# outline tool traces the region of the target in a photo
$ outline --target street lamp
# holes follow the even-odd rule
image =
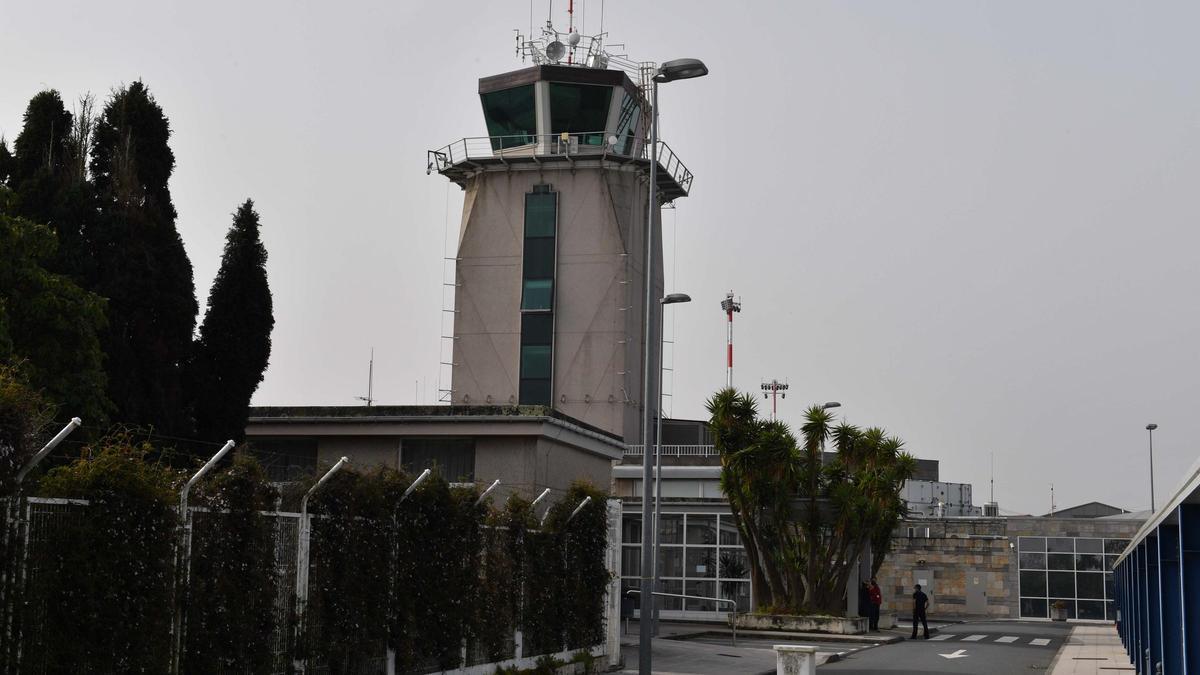
[[[649,459],[649,450],[651,443],[651,414],[657,406],[650,406],[654,399],[652,392],[651,346],[653,342],[654,311],[661,313],[661,306],[655,308],[653,281],[654,228],[657,199],[658,87],[658,83],[700,77],[708,73],[707,67],[698,59],[678,59],[663,63],[651,79],[651,144],[646,223],[645,252],[643,261],[645,293],[644,297],[643,348],[643,390],[642,394],[643,416],[642,424],[643,442],[642,576],[640,593],[642,610],[639,622],[639,675],[651,675],[651,652],[652,622],[647,620],[646,604],[653,603],[654,582],[653,555],[649,530],[652,515],[650,502],[652,477]]]
[[[1154,423],[1150,423],[1145,427],[1149,434],[1149,448],[1150,470],[1151,509],[1151,513],[1155,512],[1154,489],[1153,451],[1153,431],[1158,428],[1158,425]]]
[[[659,527],[662,477],[661,452],[662,425],[663,413],[661,403],[661,395],[664,373],[663,365],[665,342],[665,314],[660,307],[659,362],[658,397],[658,413],[656,427],[654,451],[654,464],[655,488],[653,521],[654,525],[652,565],[653,585],[656,590],[659,586],[659,576],[657,566],[660,538],[660,531]],[[674,293],[661,298],[658,303],[663,306],[671,304],[686,303],[691,301],[690,295],[681,293]],[[657,628],[657,611],[655,611],[655,628]],[[644,462],[647,455],[645,448],[643,452]],[[657,609],[657,602],[653,605]]]

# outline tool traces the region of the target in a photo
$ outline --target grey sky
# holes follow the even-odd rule
[[[805,402],[839,399],[852,423],[882,425],[902,437],[917,455],[941,460],[943,479],[974,483],[977,504],[987,500],[989,452],[995,452],[997,498],[1005,511],[1045,512],[1052,481],[1060,507],[1095,500],[1141,509],[1149,503],[1145,423],[1154,421],[1159,505],[1198,454],[1191,440],[1200,436],[1200,319],[1196,311],[1200,233],[1200,44],[1194,38],[1200,7],[1189,2],[851,2],[717,3],[608,1],[604,28],[638,60],[702,57],[713,74],[662,88],[663,137],[697,175],[693,195],[665,214],[669,285],[697,299],[674,310],[674,416],[701,417],[705,398],[723,383],[724,320],[717,303],[729,288],[741,295],[745,310],[736,318],[736,384],[755,393],[764,377],[792,383],[780,417],[795,422]],[[67,99],[142,77],[170,117],[178,166],[171,184],[202,301],[213,278],[232,210],[247,196],[255,199],[263,220],[277,320],[270,367],[257,404],[348,403],[365,394],[368,351],[376,347],[375,396],[384,404],[434,400],[438,369],[444,227],[456,228],[462,193],[424,170],[425,151],[464,136],[484,135],[475,79],[523,66],[513,55],[513,28],[529,29],[529,2],[354,3],[105,2],[5,3],[0,17],[0,132],[15,137],[26,101],[43,86],[57,87]],[[588,33],[598,30],[601,1],[577,2]],[[535,22],[544,22],[546,2],[537,0]]]

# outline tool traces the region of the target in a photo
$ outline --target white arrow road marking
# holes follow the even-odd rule
[[[963,658],[969,656],[965,653],[966,649],[960,649],[950,654],[938,654],[945,658],[950,659]]]
[[[1042,638],[1032,639],[1030,643],[1031,645],[1040,646],[1045,646],[1049,644],[1050,640]]]
[[[999,643],[1011,643],[1016,641],[1019,638],[1015,636],[1005,636],[997,639],[996,642]]]
[[[974,634],[976,635],[971,635],[967,637],[963,638],[963,641],[978,641],[983,639],[987,637],[987,635],[979,634]]]
[[[929,639],[932,641],[938,641],[947,640],[955,636],[952,634],[940,634],[934,636]]]

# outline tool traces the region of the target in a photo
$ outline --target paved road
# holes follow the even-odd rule
[[[921,675],[927,673],[993,674],[1001,675],[1020,673],[1024,675],[1046,669],[1069,633],[1069,626],[1060,623],[1038,622],[991,622],[956,624],[944,627],[927,640],[919,639],[848,654],[843,660],[821,666],[821,672],[866,674],[880,673]],[[959,654],[959,658],[945,658],[943,654]]]

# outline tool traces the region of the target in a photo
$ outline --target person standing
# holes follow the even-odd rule
[[[911,639],[917,639],[917,622],[920,621],[923,627],[923,635],[924,639],[929,639],[929,631],[926,613],[929,602],[929,598],[921,589],[921,585],[916,583],[913,595],[913,629]]]
[[[869,612],[869,631],[878,631],[879,627],[880,613],[880,609],[882,601],[882,594],[875,578],[873,576],[870,581],[870,585],[868,593],[870,603]]]

